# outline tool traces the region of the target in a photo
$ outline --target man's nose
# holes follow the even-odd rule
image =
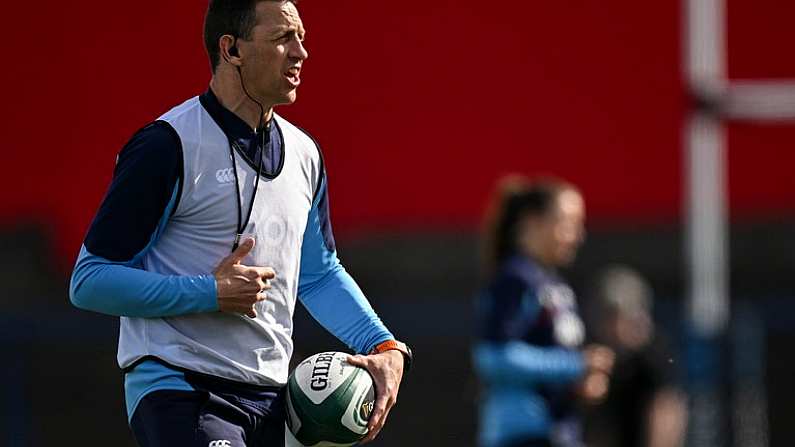
[[[302,61],[307,59],[309,55],[308,52],[301,41],[295,38],[293,45],[290,46],[290,57],[298,59]]]

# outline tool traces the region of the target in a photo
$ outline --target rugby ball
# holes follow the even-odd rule
[[[375,392],[373,381],[367,370],[347,363],[348,354],[341,352],[325,352],[313,355],[300,363],[289,377],[287,388],[287,425],[294,438],[304,446],[315,447],[352,446],[362,439],[367,433],[367,423],[374,406]]]

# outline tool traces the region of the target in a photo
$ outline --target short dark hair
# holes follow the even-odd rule
[[[262,1],[288,1],[296,5],[299,0],[210,0],[204,23],[204,38],[205,46],[213,73],[220,62],[221,56],[219,46],[219,39],[226,34],[242,39],[250,39],[252,31],[257,22],[256,11],[256,5]]]

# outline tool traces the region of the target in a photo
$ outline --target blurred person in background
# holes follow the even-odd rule
[[[672,358],[663,338],[658,334],[652,316],[652,289],[639,273],[625,266],[612,266],[600,274],[592,290],[596,296],[587,300],[586,313],[589,329],[595,341],[609,346],[616,354],[614,371],[610,378],[609,392],[603,401],[587,410],[585,429],[589,447],[670,447],[681,446],[684,438],[687,412],[683,394],[675,384]]]
[[[557,273],[557,269],[571,264],[584,238],[585,207],[582,196],[574,186],[560,180],[544,179],[531,182],[521,177],[508,177],[499,186],[487,216],[484,255],[488,280],[477,301],[478,335],[473,351],[474,368],[483,386],[480,407],[479,446],[486,447],[582,446],[581,431],[577,408],[578,400],[597,401],[605,396],[613,361],[613,353],[603,346],[593,345],[582,348],[586,330],[579,316],[574,292]]]

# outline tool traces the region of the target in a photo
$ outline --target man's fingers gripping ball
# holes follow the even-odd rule
[[[375,439],[383,427],[390,411],[396,402],[397,393],[402,372],[398,373],[387,359],[393,355],[402,355],[395,351],[380,354],[367,356],[358,355],[349,357],[348,362],[353,365],[359,366],[368,370],[373,378],[376,391],[376,398],[373,409],[368,422],[368,434],[360,443],[366,443]]]

